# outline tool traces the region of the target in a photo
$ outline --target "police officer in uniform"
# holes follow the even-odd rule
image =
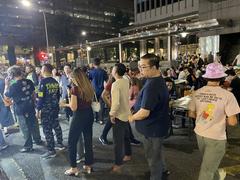
[[[38,97],[39,99],[37,103],[37,117],[40,117],[42,122],[43,132],[45,136],[47,144],[48,151],[41,157],[46,158],[51,158],[56,156],[56,154],[55,147],[59,149],[60,150],[64,149],[64,147],[62,143],[63,140],[62,135],[62,130],[58,120],[59,108],[60,90],[58,82],[52,77],[52,72],[51,74],[53,67],[49,64],[45,64],[42,66],[41,73],[43,77],[44,78],[40,81],[39,88]],[[54,141],[53,128],[54,130],[57,138],[57,142],[56,147]]]

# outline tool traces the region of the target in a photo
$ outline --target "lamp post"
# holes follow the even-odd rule
[[[86,39],[86,43],[87,57],[87,61],[89,65],[90,63],[90,54],[91,48],[88,44],[88,41]]]
[[[49,46],[48,33],[47,24],[45,12],[42,10],[41,13],[42,11],[44,22],[44,26],[45,32],[46,42],[47,54],[49,57]],[[31,2],[28,0],[21,0],[21,3],[24,7],[29,8],[32,6]]]
[[[44,20],[45,34],[46,39],[47,53],[49,57],[49,46],[48,33],[47,25],[46,16],[44,11],[42,11]]]

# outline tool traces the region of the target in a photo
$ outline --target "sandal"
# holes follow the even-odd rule
[[[66,170],[64,174],[68,176],[78,176],[80,173],[78,170],[76,171],[73,170],[73,168],[69,168],[71,169]]]
[[[123,162],[126,162],[131,161],[131,156],[127,156],[125,155],[123,159]]]
[[[91,174],[93,170],[92,167],[85,165],[83,165],[83,169],[87,174]]]
[[[111,169],[111,173],[118,173],[118,174],[122,173],[122,169],[121,166],[115,165],[113,165]]]

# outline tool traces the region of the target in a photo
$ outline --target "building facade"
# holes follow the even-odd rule
[[[135,25],[131,28],[126,29],[130,32],[151,31],[163,27],[170,31],[175,26],[184,28],[176,28],[174,33],[167,35],[154,37],[155,53],[158,54],[162,54],[159,50],[159,39],[164,42],[166,50],[166,47],[168,52],[167,59],[170,60],[175,59],[180,52],[190,53],[194,52],[206,55],[211,51],[215,53],[220,51],[224,62],[230,62],[239,52],[240,48],[239,44],[240,40],[240,11],[238,10],[240,7],[240,0],[135,0],[134,3]],[[179,43],[179,39],[182,39],[181,34],[184,30],[187,34],[186,41],[190,41],[191,36],[195,36],[196,40],[193,44],[185,45],[185,50]],[[141,40],[141,54],[147,53],[147,38]],[[187,26],[194,24],[198,24],[198,27],[193,29]],[[180,50],[184,49],[184,51]]]
[[[52,23],[56,26],[60,24],[64,27],[65,24],[69,25],[69,28],[75,28],[73,32],[78,33],[75,38],[82,40],[81,33],[82,31],[86,31],[88,36],[88,40],[95,40],[113,37],[117,35],[111,21],[112,17],[114,17],[117,11],[121,10],[125,14],[127,14],[131,17],[133,17],[133,1],[125,0],[120,1],[108,0],[29,0],[32,6],[28,8],[21,5],[21,0],[2,0],[0,3],[0,30],[1,36],[0,43],[3,44],[13,43],[32,44],[36,43],[36,37],[40,41],[45,39],[45,32],[43,18],[43,11],[45,14],[48,28],[50,32]],[[63,17],[69,17],[65,19],[71,21],[71,25],[64,21]],[[59,31],[63,31],[60,26]],[[53,21],[61,21],[56,23]],[[60,19],[56,18],[58,15]],[[49,37],[49,38],[51,42],[51,37]]]
[[[118,35],[118,31],[112,21],[118,11],[120,11],[134,21],[133,4],[133,0],[123,0],[119,1],[111,0],[28,0],[32,3],[30,7],[25,7],[21,4],[21,0],[0,0],[0,45],[31,47],[39,47],[46,50],[46,41],[49,40],[49,46],[65,46],[71,44],[81,44],[87,41],[94,41],[114,37]],[[46,36],[46,30],[48,33],[48,39]],[[45,21],[43,20],[45,15]]]

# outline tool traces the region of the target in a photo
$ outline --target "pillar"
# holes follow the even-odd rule
[[[146,40],[140,40],[140,58],[147,53],[147,49]]]

